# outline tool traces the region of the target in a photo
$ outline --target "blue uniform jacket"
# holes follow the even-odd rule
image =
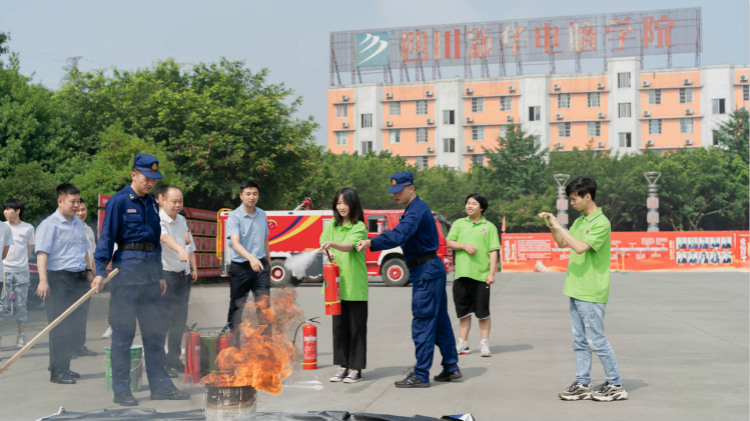
[[[405,260],[408,262],[426,254],[437,251],[439,244],[438,234],[433,215],[428,205],[417,196],[406,208],[400,222],[394,229],[386,231],[373,238],[371,250],[376,251],[402,246]]]
[[[129,185],[115,194],[106,204],[104,221],[98,244],[94,256],[96,263],[96,275],[106,276],[106,268],[111,258],[114,267],[119,268],[118,282],[122,284],[139,285],[157,282],[163,277],[162,270],[160,238],[161,234],[159,210],[155,200],[150,194],[140,198]],[[117,250],[113,255],[114,245],[118,242],[150,242],[155,243],[156,247],[154,251],[148,252],[137,250]]]

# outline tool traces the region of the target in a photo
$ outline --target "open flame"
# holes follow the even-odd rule
[[[290,329],[295,323],[303,319],[303,310],[295,304],[296,292],[292,287],[274,291],[273,298],[264,297],[256,303],[247,301],[243,310],[243,319],[236,334],[240,334],[239,347],[229,347],[220,352],[216,359],[217,372],[208,375],[201,379],[201,383],[213,386],[226,387],[251,386],[258,390],[262,390],[275,395],[280,394],[282,389],[281,381],[292,373],[295,359],[295,348],[289,337]]]

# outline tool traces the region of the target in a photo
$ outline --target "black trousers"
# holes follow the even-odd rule
[[[359,370],[366,368],[367,333],[368,301],[348,301],[342,300],[341,303],[342,310],[341,315],[332,316],[333,338],[334,364],[345,367],[350,369]]]
[[[250,262],[232,262],[230,268],[229,274],[230,278],[230,301],[227,320],[230,328],[234,329],[240,325],[243,306],[247,300],[249,293],[252,291],[256,304],[262,296],[270,296],[270,265],[265,258],[261,260],[264,268],[259,272],[254,272],[249,263]],[[260,313],[257,314],[262,317]]]
[[[80,306],[50,332],[49,345],[50,364],[49,368],[51,375],[55,376],[70,369],[70,361],[74,353],[80,345],[79,341],[81,336],[85,336],[84,330],[86,321],[86,314]],[[70,272],[64,271],[48,271],[47,275],[50,291],[45,303],[45,307],[48,323],[52,322],[73,304],[90,289],[84,272]]]
[[[176,360],[178,361],[181,353],[181,344],[187,320],[188,310],[188,305],[191,285],[189,276],[184,272],[174,272],[165,270],[163,273],[167,286],[167,292],[162,298],[162,306],[163,322],[164,328],[168,330],[167,340],[168,350],[166,361],[168,366]]]

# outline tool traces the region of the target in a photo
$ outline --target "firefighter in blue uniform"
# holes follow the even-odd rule
[[[149,193],[154,187],[157,179],[162,178],[156,157],[144,154],[135,154],[131,175],[131,184],[115,194],[107,203],[100,239],[95,252],[96,274],[93,285],[99,292],[102,288],[107,266],[111,259],[113,266],[121,271],[112,283],[109,317],[112,328],[111,347],[112,386],[114,394],[114,402],[124,406],[136,406],[138,402],[131,393],[129,376],[131,364],[130,350],[136,330],[136,319],[139,324],[143,343],[147,376],[152,400],[178,400],[189,399],[190,395],[175,388],[166,370],[164,352],[165,335],[160,307],[161,297],[167,290],[162,274],[159,209],[155,200]]]
[[[402,219],[394,229],[382,233],[373,239],[359,241],[357,245],[358,252],[368,248],[375,251],[401,246],[409,272],[409,279],[413,285],[412,292],[412,338],[415,345],[416,363],[413,370],[405,379],[395,382],[396,387],[405,388],[430,387],[429,371],[432,365],[435,345],[439,348],[442,356],[443,371],[433,379],[437,381],[448,381],[457,379],[462,376],[457,364],[458,356],[447,306],[446,279],[445,266],[436,253],[439,245],[439,240],[433,214],[427,204],[416,195],[412,172],[400,172],[391,176],[391,186],[387,191],[393,194],[396,203],[406,206]]]

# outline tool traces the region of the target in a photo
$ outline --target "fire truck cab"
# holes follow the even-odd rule
[[[324,224],[330,222],[333,218],[332,211],[267,211],[271,256],[271,285],[278,287],[289,285],[297,285],[303,282],[323,282],[323,253],[318,251]],[[380,277],[387,286],[403,286],[408,284],[408,270],[400,247],[374,252],[367,250],[366,255],[366,263],[369,277]],[[399,222],[404,210],[364,210],[365,222],[370,239],[382,232],[394,228]],[[227,276],[230,263],[228,253],[229,242],[224,233],[224,226],[230,210],[223,209],[219,211],[218,247],[221,261],[221,276]],[[446,245],[445,235],[447,235],[449,225],[445,218],[433,212],[439,237],[438,255],[443,261],[448,271],[453,270],[453,258]],[[294,265],[287,269],[286,260],[305,252],[316,254],[311,261],[301,272],[292,272],[301,270]]]

